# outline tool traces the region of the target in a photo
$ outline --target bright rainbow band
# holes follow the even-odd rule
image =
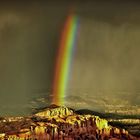
[[[64,105],[64,99],[66,94],[66,90],[68,85],[68,83],[70,76],[71,67],[74,51],[75,46],[76,48],[76,41],[78,32],[79,24],[79,20],[77,16],[72,14],[70,15],[69,15],[64,26],[60,40],[60,44],[58,50],[58,56],[57,56],[55,69],[53,85],[53,96],[52,103],[58,105]]]

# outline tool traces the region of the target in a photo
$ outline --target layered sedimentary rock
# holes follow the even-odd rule
[[[117,139],[124,140],[135,140],[139,139],[128,134],[126,130],[113,127],[109,125],[108,124],[107,120],[99,118],[98,116],[90,115],[80,115],[76,114],[73,110],[64,106],[60,107],[54,105],[48,108],[47,108],[42,111],[38,112],[32,116],[24,117],[1,118],[0,123],[0,135],[1,139],[18,140],[31,139],[36,140],[34,139],[41,140],[87,140],[85,139],[92,140],[113,140]]]
[[[62,117],[72,115],[74,115],[74,111],[71,109],[64,106],[59,107],[54,105],[50,106],[50,107],[45,109],[42,111],[35,114],[35,115],[40,117],[43,118],[56,117],[54,116],[58,117]]]

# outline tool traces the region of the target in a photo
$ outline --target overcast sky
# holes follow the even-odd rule
[[[54,65],[59,44],[60,34],[69,10],[72,6],[78,17],[80,21],[80,26],[79,35],[77,41],[76,51],[73,60],[70,78],[65,99],[66,105],[70,105],[76,101],[75,108],[87,108],[101,110],[105,110],[105,104],[115,105],[120,103],[124,106],[128,105],[132,106],[139,105],[140,79],[139,72],[140,74],[140,54],[140,3],[137,1],[118,1],[113,0],[105,2],[104,1],[96,2],[70,2],[46,2],[42,1],[36,2],[34,1],[21,3],[17,2],[1,3],[0,6],[0,111],[2,115],[15,115],[25,114],[30,111],[29,109],[36,99],[40,99],[40,102],[46,101],[48,105],[51,101],[49,99],[53,77]]]

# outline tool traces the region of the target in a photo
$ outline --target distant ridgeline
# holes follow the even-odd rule
[[[51,105],[49,108],[45,109],[42,111],[35,114],[36,116],[43,117],[51,117],[58,116],[62,117],[65,116],[74,115],[74,111],[72,109],[68,108],[65,106],[63,106],[59,107],[55,105]]]

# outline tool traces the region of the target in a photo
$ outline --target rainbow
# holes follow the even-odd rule
[[[64,99],[66,92],[67,85],[69,80],[70,74],[71,65],[74,52],[74,49],[76,45],[76,41],[79,25],[79,21],[78,16],[74,15],[75,14],[70,14],[67,18],[64,26],[60,40],[60,44],[58,48],[58,51],[56,61],[54,76],[53,86],[52,91],[52,104],[60,105],[64,105]]]

